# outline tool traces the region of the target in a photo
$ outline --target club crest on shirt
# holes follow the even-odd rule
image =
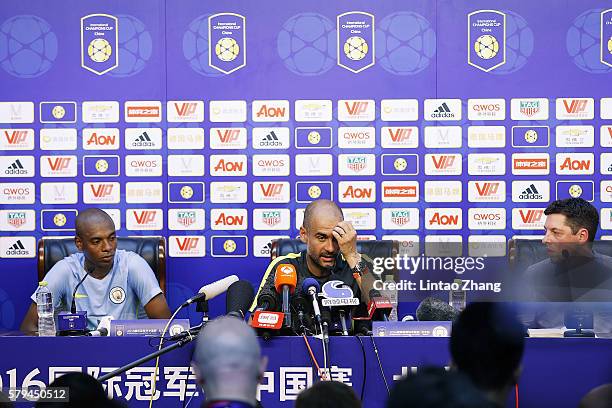
[[[125,292],[123,288],[119,287],[113,287],[110,292],[109,295],[110,300],[115,304],[120,304],[124,302],[125,298]]]
[[[182,326],[179,324],[174,324],[176,325],[172,325],[169,330],[170,335],[172,336],[176,335],[180,333],[184,330]]]

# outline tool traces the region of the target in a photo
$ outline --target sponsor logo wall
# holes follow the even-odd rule
[[[606,94],[612,66],[612,48],[599,37],[588,47],[581,36],[602,32],[610,38],[610,12],[570,6],[552,11],[559,20],[573,22],[555,35],[568,41],[546,48],[552,60],[566,61],[565,77],[572,78],[577,69],[592,80],[586,85],[536,83],[529,91],[518,85],[531,80],[524,64],[549,64],[535,58],[536,28],[526,23],[543,18],[537,10],[527,10],[517,1],[507,5],[508,10],[478,10],[466,3],[454,12],[454,20],[437,26],[435,2],[415,8],[408,3],[395,10],[355,10],[350,2],[338,3],[346,9],[336,13],[323,6],[285,16],[282,7],[273,11],[239,0],[233,10],[209,16],[197,2],[186,4],[183,12],[169,11],[164,24],[177,28],[167,39],[153,7],[136,6],[130,15],[84,2],[77,7],[81,28],[80,64],[45,49],[35,58],[10,47],[9,56],[0,55],[0,79],[5,86],[0,104],[0,230],[3,258],[34,257],[36,239],[47,234],[72,235],[77,211],[94,205],[109,211],[123,235],[162,235],[167,238],[169,258],[236,258],[237,269],[253,258],[268,258],[273,237],[296,237],[305,205],[321,197],[337,201],[362,235],[372,238],[411,236],[425,242],[464,240],[476,235],[542,235],[543,209],[551,200],[581,196],[601,209],[612,203],[612,95]],[[6,8],[0,30],[19,42],[18,30],[53,16],[42,4],[26,3],[28,14]],[[55,72],[73,72],[48,99],[45,81]],[[71,21],[55,22],[40,38],[55,43]],[[435,44],[454,40],[463,51],[460,58]],[[281,25],[265,23],[265,11],[283,15]],[[585,12],[596,26],[585,28],[579,22]],[[303,39],[304,33],[320,33],[315,42]],[[27,60],[32,72],[16,64],[20,57]],[[612,223],[601,218],[602,235]],[[275,39],[271,44],[258,41],[261,35]],[[407,33],[408,27],[422,27],[417,34]],[[128,42],[120,35],[134,32]],[[508,26],[523,28],[514,34]]]

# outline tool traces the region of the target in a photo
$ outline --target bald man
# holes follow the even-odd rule
[[[256,308],[258,299],[261,294],[275,296],[280,304],[280,298],[274,287],[274,283],[276,266],[280,264],[291,264],[296,267],[298,278],[296,289],[296,295],[300,295],[302,283],[306,278],[315,278],[321,286],[331,280],[338,280],[343,282],[353,290],[354,297],[361,299],[361,309],[354,311],[361,316],[365,310],[365,305],[368,300],[367,288],[371,289],[374,278],[372,274],[372,263],[370,259],[358,252],[356,247],[357,233],[351,223],[344,220],[342,211],[335,202],[328,200],[317,200],[310,203],[305,209],[303,224],[300,230],[300,238],[307,246],[307,250],[278,257],[271,262],[266,271],[251,310]],[[306,302],[307,312],[311,312],[310,302]],[[297,319],[293,319],[294,327],[298,324]],[[312,326],[312,322],[307,321],[307,326]]]
[[[246,408],[259,406],[256,399],[257,387],[263,377],[267,362],[267,357],[262,357],[259,344],[254,332],[244,321],[233,317],[222,317],[209,322],[199,334],[193,357],[192,365],[196,375],[198,384],[203,387],[206,401],[202,407],[209,408]]]
[[[171,314],[164,295],[154,274],[147,262],[136,253],[117,249],[116,235],[114,222],[106,212],[96,208],[91,208],[79,213],[76,219],[76,230],[75,243],[79,252],[71,255],[56,263],[44,278],[53,295],[54,307],[56,311],[69,310],[72,302],[72,292],[88,270],[90,276],[85,279],[77,291],[76,302],[77,310],[87,312],[89,330],[94,330],[103,316],[111,315],[116,319],[136,319],[145,315],[151,318],[169,318]],[[35,294],[32,294],[32,303],[21,325],[21,330],[25,332],[37,331],[38,317]]]

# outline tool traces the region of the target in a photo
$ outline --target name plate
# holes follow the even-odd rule
[[[400,321],[391,321],[387,322],[379,321],[374,321],[372,329],[373,336],[378,337],[450,337],[452,322],[448,321],[408,321],[404,322]]]
[[[168,322],[168,319],[141,319],[137,320],[112,320],[110,326],[110,336],[161,336],[165,327]],[[189,319],[175,319],[168,328],[166,335],[170,336],[178,334],[183,331],[188,329],[190,325]]]

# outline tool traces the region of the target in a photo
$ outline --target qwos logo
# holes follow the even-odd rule
[[[35,201],[35,187],[34,183],[0,183],[0,204],[33,204]]]
[[[375,148],[375,127],[340,127],[338,130],[338,146],[341,148]]]
[[[290,173],[290,160],[289,155],[253,155],[253,175],[258,176],[288,176]]]
[[[505,99],[468,99],[468,120],[505,120]]]
[[[468,228],[472,230],[498,230],[506,228],[506,212],[505,208],[470,208],[468,211]]]
[[[150,177],[162,175],[162,155],[126,155],[125,158],[126,174],[128,177],[141,176],[146,176]]]

